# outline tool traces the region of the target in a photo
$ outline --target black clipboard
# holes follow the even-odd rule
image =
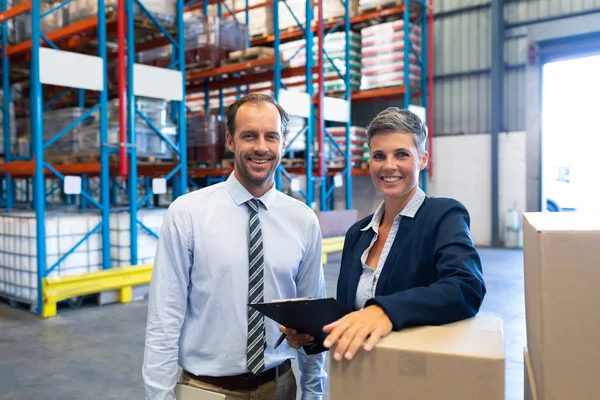
[[[249,304],[249,306],[257,310],[267,317],[284,326],[295,330],[299,333],[308,334],[315,338],[315,343],[304,347],[306,354],[314,354],[328,350],[322,345],[328,334],[323,331],[323,327],[338,320],[350,312],[347,308],[334,298],[325,298],[323,299],[288,299],[278,300],[268,303],[261,303]]]

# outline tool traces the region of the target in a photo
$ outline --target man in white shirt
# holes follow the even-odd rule
[[[315,213],[303,203],[276,190],[273,176],[283,154],[289,118],[286,113],[271,97],[260,94],[250,94],[238,100],[228,110],[227,143],[235,158],[235,170],[226,181],[179,197],[171,204],[164,220],[155,258],[150,291],[143,373],[147,399],[158,400],[174,399],[174,387],[178,381],[177,366],[184,368],[179,383],[225,394],[231,399],[295,399],[297,388],[290,360],[297,355],[301,376],[302,400],[321,400],[326,379],[323,367],[325,352],[309,355],[303,350],[294,350],[285,343],[274,350],[274,345],[280,333],[278,325],[249,308],[248,303],[267,302],[277,299],[302,297],[325,298],[325,287],[321,261],[321,232]]]

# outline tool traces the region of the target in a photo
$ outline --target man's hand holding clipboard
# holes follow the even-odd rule
[[[346,307],[333,298],[317,299],[301,298],[299,299],[286,299],[278,300],[268,303],[257,303],[248,305],[261,312],[264,315],[289,329],[292,329],[299,334],[304,334],[309,335],[314,338],[313,342],[308,344],[303,347],[306,353],[310,355],[329,350],[322,345],[327,335],[323,330],[323,327],[338,320],[350,312]],[[285,338],[285,332],[277,343],[282,342]]]

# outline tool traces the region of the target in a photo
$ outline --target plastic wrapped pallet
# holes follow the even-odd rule
[[[404,85],[404,75],[405,57],[404,52],[406,44],[403,21],[394,21],[364,28],[361,31],[361,90],[368,90],[378,88]],[[411,24],[409,38],[412,46],[409,57],[410,84],[415,84],[421,79],[422,73],[416,54],[420,56],[422,52],[421,30],[419,26]],[[389,40],[381,41],[381,37],[389,38]]]
[[[403,1],[399,0],[358,0],[358,13],[362,13],[382,8],[386,8],[394,6],[403,4]]]
[[[220,163],[224,156],[226,143],[225,136],[226,131],[225,118],[213,115],[207,116],[193,116],[187,118],[187,153],[188,161],[200,163],[205,162]]]
[[[172,1],[156,0],[140,0],[141,4],[160,22],[167,25],[174,24],[176,12],[176,2]],[[98,0],[72,0],[66,8],[68,9],[68,15],[70,23],[77,22],[97,15],[98,11]],[[152,22],[137,4],[137,2],[134,2],[134,14],[136,18]],[[109,13],[116,9],[117,0],[105,0],[105,10]]]
[[[203,68],[219,65],[221,60],[226,59],[230,52],[246,49],[246,27],[229,20],[221,19],[214,16],[205,16],[198,13],[185,14],[184,20],[185,38],[185,49],[186,67],[191,68]],[[171,57],[172,45],[167,45],[141,52],[136,55],[136,61],[143,64],[166,68],[172,63]]]
[[[87,110],[79,107],[71,107],[62,109],[47,111],[43,113],[43,120],[44,140],[45,142],[51,139],[73,124],[85,114]],[[69,156],[76,155],[78,150],[78,137],[79,133],[94,122],[94,116],[89,116],[81,121],[73,128],[49,146],[46,150],[46,156],[58,158],[62,156]]]
[[[267,36],[273,34],[273,6],[263,6],[250,9],[248,13],[248,32],[250,37],[258,38]],[[283,2],[279,2],[279,30],[293,30],[298,28],[298,24],[295,19],[301,24],[306,24],[306,1],[302,0],[286,0],[287,6]],[[222,10],[224,14],[229,10],[244,10],[246,5],[246,0],[226,0],[224,3],[228,6],[222,6]],[[226,17],[231,20],[236,20],[241,24],[245,24],[245,13],[237,13],[237,15]],[[248,7],[264,4],[265,0],[248,0]],[[217,6],[212,4],[209,8],[209,14],[213,15],[217,15]],[[289,12],[291,8],[293,15]]]
[[[88,18],[96,16],[98,13],[98,0],[72,0],[68,6],[69,18],[71,23],[77,22]],[[108,13],[116,9],[117,1],[115,0],[105,0],[105,8]]]
[[[325,41],[324,48],[327,53],[328,57],[324,55],[324,85],[326,93],[341,92],[345,91],[345,83],[343,78],[340,78],[339,74],[345,75],[346,71],[346,62],[345,58],[346,38],[345,33],[341,32],[336,32],[326,36]],[[351,91],[356,91],[360,87],[361,75],[361,37],[353,31],[350,35],[350,67]],[[304,66],[306,62],[305,40],[299,40],[290,42],[281,45],[282,58],[286,61],[288,61],[291,68]],[[302,75],[298,77],[286,78],[283,80],[285,84],[293,84],[306,81]],[[313,62],[315,66],[318,61],[318,38],[314,38],[313,45]],[[305,91],[305,86],[301,87],[296,85],[294,89],[289,89],[296,91]],[[315,82],[312,87],[315,91],[318,85]],[[317,74],[313,74],[313,81],[318,78]]]
[[[367,140],[366,129],[362,127],[352,126],[350,128],[351,156],[351,160],[354,165],[359,165],[364,159],[364,146]],[[327,127],[327,132],[332,135],[335,141],[342,152],[346,151],[345,127]],[[335,148],[331,145],[330,141],[325,141],[325,149],[329,156],[329,159],[335,160],[340,162],[344,160],[344,157],[339,154]]]
[[[227,58],[228,53],[221,44],[221,24],[219,18],[212,16],[191,16],[186,18],[185,25],[185,41],[186,65],[190,68],[203,68],[218,65],[220,60]]]
[[[17,131],[14,104],[11,100],[8,115],[9,113],[10,139],[10,143],[13,148],[16,141]],[[4,112],[0,112],[0,154],[4,154],[4,130],[3,126],[4,118]],[[4,104],[3,103],[3,95],[0,89],[0,105]]]
[[[163,159],[170,159],[174,157],[174,152],[172,148],[149,127],[138,124],[136,127],[136,153],[137,157],[143,157]],[[78,157],[91,156],[98,156],[100,153],[100,145],[99,124],[94,124],[79,132],[77,136],[77,146],[75,152]],[[110,122],[108,128],[108,143],[116,147],[119,142],[119,124],[115,122]],[[175,125],[165,125],[159,128],[162,134],[172,143],[176,145],[177,131]]]
[[[45,34],[64,27],[69,24],[69,11],[67,7],[63,7],[49,14],[40,21],[40,26],[41,32]],[[31,13],[25,13],[14,18],[15,42],[19,43],[31,39],[32,32],[31,17]],[[44,14],[65,2],[64,1],[46,0],[38,0],[40,3],[40,14]],[[15,5],[17,5],[24,2],[24,0],[15,0]]]
[[[287,141],[288,145],[287,148],[291,151],[304,151],[306,148],[306,133],[298,135],[301,130],[306,126],[306,119],[299,117],[290,117],[289,126],[288,124],[289,132],[287,137]],[[290,143],[293,139],[293,143]]]
[[[36,303],[38,290],[37,279],[37,238],[35,213],[28,211],[13,211],[0,213],[0,278],[0,294],[31,304]],[[46,232],[46,269],[50,268],[101,222],[100,213],[75,211],[71,212],[47,210],[44,221]],[[101,243],[100,230],[84,241],[56,267],[48,276],[64,276],[98,271],[102,268]]]
[[[339,0],[324,0],[323,18],[326,20],[334,19],[343,17],[345,14],[345,7],[343,2]],[[347,0],[350,1],[349,10],[349,17],[352,18],[358,14],[358,10],[359,0]],[[315,21],[318,18],[319,6],[318,2],[315,2],[314,11],[314,17]]]
[[[119,211],[117,212],[111,212],[110,221],[111,264],[112,267],[131,265],[130,258],[131,241],[130,240],[130,213],[127,211]],[[138,232],[138,265],[153,263],[155,255],[157,243],[157,239],[149,234],[145,229],[138,225],[137,234]],[[155,234],[159,235],[167,208],[153,208],[151,209],[140,209],[137,214],[138,220],[146,227]]]

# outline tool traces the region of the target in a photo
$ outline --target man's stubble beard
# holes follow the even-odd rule
[[[272,181],[276,170],[279,163],[274,158],[268,162],[274,162],[266,177],[264,180],[255,178],[250,172],[248,168],[246,163],[250,161],[242,157],[235,157],[235,168],[239,171],[240,175],[243,179],[249,183],[258,187],[262,187],[266,185]]]

